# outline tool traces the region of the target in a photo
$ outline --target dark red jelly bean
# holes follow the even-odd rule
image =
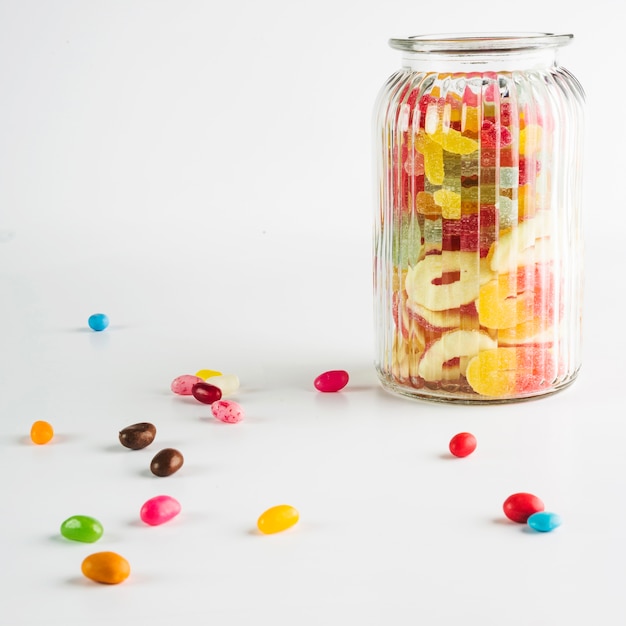
[[[545,510],[544,503],[536,496],[529,493],[522,492],[513,494],[506,499],[503,505],[503,509],[506,516],[511,520],[518,523],[525,523],[532,514]]]
[[[220,388],[205,382],[200,382],[192,385],[192,394],[194,398],[200,402],[207,404],[211,404],[221,399],[222,397],[222,392]]]
[[[346,386],[349,380],[349,376],[347,372],[343,370],[330,370],[319,375],[314,381],[314,385],[317,390],[323,392],[337,392]]]
[[[455,435],[449,442],[449,449],[452,455],[462,458],[471,454],[477,448],[477,440],[473,434],[466,432],[462,432]]]

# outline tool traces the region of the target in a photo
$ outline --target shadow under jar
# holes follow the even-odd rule
[[[581,180],[582,176],[584,93],[577,79],[557,62],[559,49],[570,42],[573,35],[542,33],[417,36],[390,40],[391,47],[402,52],[402,67],[387,80],[377,98],[374,117],[375,161],[374,306],[377,371],[384,389],[411,397],[462,403],[494,403],[516,401],[549,394],[569,386],[580,369],[582,288]]]

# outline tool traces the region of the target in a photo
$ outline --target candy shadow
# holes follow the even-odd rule
[[[497,517],[499,518],[492,518],[491,522],[496,525],[512,527],[517,526],[519,525],[517,523],[502,517]]]

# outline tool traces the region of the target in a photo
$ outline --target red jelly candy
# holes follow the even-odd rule
[[[477,441],[474,435],[466,432],[462,432],[455,435],[449,442],[449,449],[452,455],[461,458],[470,455],[477,448]]]
[[[503,509],[506,516],[511,520],[518,523],[525,523],[532,514],[545,510],[544,503],[535,495],[522,492],[513,494],[506,499],[503,505]]]
[[[207,404],[211,404],[221,399],[222,395],[222,392],[220,388],[205,382],[201,382],[194,384],[191,391],[194,398],[200,402]]]
[[[330,370],[319,375],[314,381],[314,385],[317,390],[323,392],[337,392],[346,386],[349,380],[349,376],[347,372],[343,370]]]

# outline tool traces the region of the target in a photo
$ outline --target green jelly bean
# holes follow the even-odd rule
[[[87,543],[92,543],[100,539],[103,533],[103,527],[99,521],[89,516],[81,515],[74,515],[65,520],[61,525],[60,532],[66,538],[75,541]]]

